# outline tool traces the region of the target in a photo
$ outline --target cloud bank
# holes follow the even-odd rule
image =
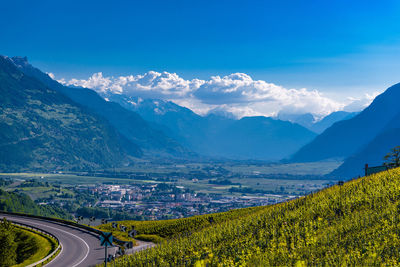
[[[63,79],[59,80],[63,85],[90,88],[105,96],[111,94],[122,94],[130,96],[168,100],[189,108],[200,114],[204,114],[212,110],[223,110],[233,114],[238,117],[259,115],[268,116],[275,116],[279,113],[296,114],[311,113],[317,117],[322,117],[338,110],[358,111],[368,105],[376,95],[367,95],[361,99],[349,98],[342,102],[337,101],[327,97],[317,90],[310,90],[305,88],[295,89],[288,89],[278,85],[261,80],[253,80],[249,75],[242,73],[234,73],[223,77],[213,76],[207,80],[196,79],[186,80],[174,73],[150,71],[142,75],[133,75],[114,77],[104,77],[101,72],[94,74],[87,79],[72,79],[67,81]]]

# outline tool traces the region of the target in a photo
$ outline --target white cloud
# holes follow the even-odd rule
[[[213,109],[222,109],[239,117],[260,115],[269,116],[276,116],[279,112],[295,114],[311,113],[318,117],[326,115],[332,112],[345,109],[349,111],[360,110],[370,103],[376,95],[367,95],[361,99],[351,99],[341,102],[325,96],[321,92],[304,88],[298,89],[288,89],[278,85],[261,80],[253,80],[249,75],[242,73],[235,73],[223,77],[213,76],[208,80],[195,79],[191,80],[186,80],[174,73],[150,71],[142,75],[134,75],[115,77],[104,77],[101,72],[94,74],[86,80],[82,79],[59,80],[62,84],[84,87],[94,89],[105,97],[109,94],[122,94],[146,98],[153,98],[173,101],[178,104],[187,107],[200,114],[205,114]]]
[[[131,96],[138,96],[148,98],[154,98],[171,99],[185,97],[193,90],[198,88],[204,81],[196,79],[190,81],[183,79],[176,74],[165,72],[161,73],[150,71],[142,75],[138,75],[122,76],[114,78],[115,77],[104,77],[101,72],[94,74],[86,80],[82,80],[72,79],[63,83],[66,85],[71,85],[84,87],[93,89],[104,94],[112,93],[119,94],[125,94]]]
[[[117,81],[113,82],[113,85],[110,78],[105,77],[104,78],[102,73],[100,71],[99,73],[95,73],[90,77],[86,80],[81,79],[83,80],[74,79],[74,78],[66,82],[61,82],[64,84],[68,86],[72,85],[75,86],[89,88],[93,89],[100,92],[105,92],[113,90],[117,93],[122,91],[122,87],[120,91],[117,89],[119,85]]]
[[[205,103],[213,105],[220,105],[227,104],[237,110],[241,110],[248,115],[252,112],[247,109],[250,108],[254,114],[271,116],[278,112],[293,113],[312,113],[320,115],[325,115],[337,110],[342,109],[344,105],[326,97],[316,90],[308,90],[304,88],[300,89],[290,89],[260,80],[254,80],[248,75],[241,73],[236,73],[223,77],[216,76],[207,81],[194,92],[194,96]]]

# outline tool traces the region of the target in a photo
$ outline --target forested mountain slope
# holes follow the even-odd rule
[[[22,193],[22,194],[12,192],[8,192],[0,189],[0,211],[12,212],[43,216],[50,217],[69,219],[72,217],[64,210],[58,207],[50,205],[44,205],[42,206],[37,204],[27,195]]]
[[[72,170],[110,167],[126,162],[129,156],[141,156],[140,148],[120,135],[102,118],[83,108],[59,92],[51,89],[37,80],[26,75],[17,68],[9,58],[0,56],[0,170],[44,170],[67,169]]]

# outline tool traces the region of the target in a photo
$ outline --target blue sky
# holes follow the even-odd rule
[[[175,72],[185,79],[207,79],[212,75],[222,76],[237,72],[246,73],[254,79],[260,79],[289,88],[306,88],[318,90],[329,96],[336,97],[381,91],[389,85],[400,81],[400,1],[341,1],[301,0],[259,1],[207,1],[55,1],[24,1],[14,0],[0,3],[0,55],[26,55],[35,66],[64,78],[83,78],[100,71],[109,76],[144,73],[151,70]]]

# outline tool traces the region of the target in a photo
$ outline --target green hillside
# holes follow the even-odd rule
[[[129,155],[136,156],[141,156],[141,150],[134,144],[122,137],[102,118],[91,113],[72,101],[67,97],[56,91],[50,89],[36,79],[30,77],[19,71],[12,61],[6,57],[0,56],[0,170],[4,171],[23,170],[52,170],[61,169],[66,170],[89,169],[112,167],[118,164],[122,165]]]
[[[8,192],[0,189],[0,211],[13,212],[23,213],[42,216],[50,217],[54,217],[67,219],[71,219],[71,215],[70,215],[65,211],[61,208],[49,205],[44,205],[42,206],[35,203],[28,195],[24,194],[20,194],[12,192]]]
[[[399,216],[400,202],[400,168],[348,182],[341,186],[334,186],[311,195],[280,204],[254,209],[246,215],[239,212],[235,218],[227,214],[226,219],[220,213],[220,218],[215,223],[201,226],[196,225],[198,220],[181,219],[182,224],[191,224],[192,229],[201,229],[196,232],[187,231],[187,227],[176,227],[176,231],[157,247],[118,259],[117,266],[262,266],[298,266],[309,265],[332,266],[345,265],[358,266],[381,265],[400,265],[400,220]],[[157,227],[149,223],[143,228],[138,224],[139,233],[158,234],[161,226],[171,224],[169,221],[159,221]],[[179,235],[179,230],[187,233]]]
[[[14,225],[4,219],[0,221],[0,239],[1,243],[0,250],[0,266],[12,266],[16,267],[23,266],[27,266],[36,262],[44,258],[56,248],[57,244],[55,239],[46,236],[38,232]]]

